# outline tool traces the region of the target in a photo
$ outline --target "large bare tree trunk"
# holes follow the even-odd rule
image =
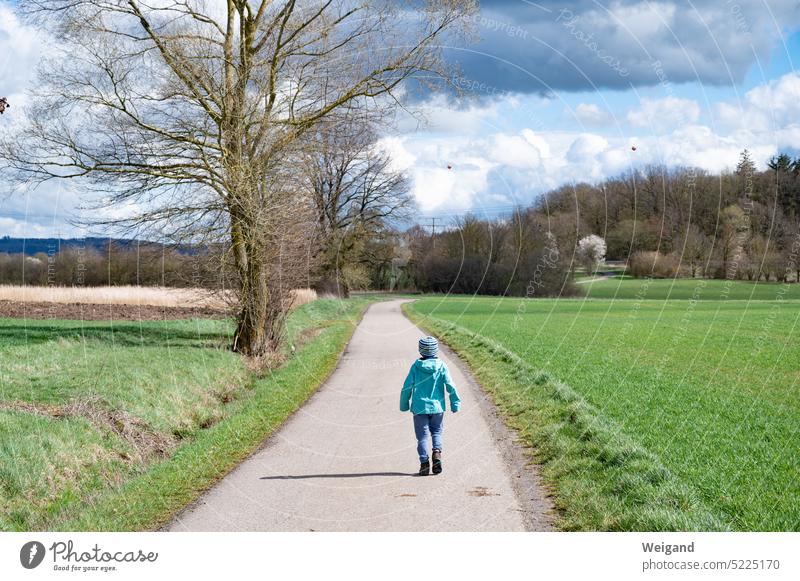
[[[231,239],[238,282],[239,310],[237,314],[237,326],[233,343],[233,350],[253,357],[260,357],[278,349],[283,336],[285,315],[288,299],[282,282],[288,282],[290,287],[295,285],[292,273],[298,270],[294,261],[288,261],[285,272],[280,272],[286,257],[273,257],[269,247],[278,246],[278,256],[282,250],[280,243],[269,239],[266,235],[248,235],[247,233],[259,232],[259,226],[246,214],[242,217],[239,212],[232,210],[235,221],[231,228]],[[287,231],[292,231],[291,221],[287,218],[275,222],[282,222]],[[300,241],[286,252],[297,252]]]
[[[275,282],[275,277],[270,275],[270,266],[260,261],[264,253],[257,248],[250,248],[245,264],[238,268],[240,281],[239,298],[240,307],[237,317],[237,325],[233,345],[235,351],[254,357],[260,357],[278,349],[283,338],[286,309],[289,302],[289,298],[279,284]]]
[[[280,301],[282,297],[273,297],[262,268],[254,265],[247,273],[247,279],[245,283],[245,292],[242,293],[240,311],[237,317],[237,328],[235,333],[233,346],[234,350],[253,357],[259,357],[278,349],[282,337],[283,309],[275,308],[276,301]]]
[[[232,242],[239,283],[238,292],[239,296],[240,310],[237,316],[237,326],[234,338],[233,349],[251,356],[261,356],[271,349],[267,337],[267,305],[270,298],[263,266],[259,264],[259,258],[252,250],[243,234],[245,230],[239,222],[232,227]]]

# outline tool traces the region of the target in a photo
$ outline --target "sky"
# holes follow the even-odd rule
[[[548,189],[582,181],[595,182],[645,164],[690,165],[716,172],[734,168],[741,151],[747,147],[760,168],[780,150],[800,156],[800,3],[795,0],[693,0],[689,1],[571,0],[556,2],[520,0],[484,0],[471,22],[475,40],[445,47],[445,57],[454,70],[452,77],[461,94],[430,94],[412,103],[425,122],[399,111],[394,128],[383,137],[380,145],[392,154],[395,167],[408,173],[421,217],[448,219],[469,211],[489,215],[530,203]],[[68,219],[79,213],[80,198],[70,185],[52,184],[0,200],[0,235],[33,237],[76,234]],[[0,92],[12,102],[23,102],[43,49],[36,32],[18,23],[8,0],[0,0]]]

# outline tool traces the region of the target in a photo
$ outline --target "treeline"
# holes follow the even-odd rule
[[[559,248],[555,239],[548,231],[546,220],[533,209],[517,213],[511,220],[484,220],[471,215],[459,220],[454,226],[433,236],[418,225],[406,231],[387,234],[374,243],[369,254],[372,260],[370,267],[372,288],[388,290],[411,290],[440,293],[503,295],[535,297],[544,296],[571,295],[576,293],[569,267],[570,254],[566,254]]]
[[[628,274],[640,277],[698,277],[798,282],[800,272],[800,160],[782,154],[771,159],[767,170],[759,172],[746,149],[735,171],[716,175],[696,168],[670,168],[655,165],[595,184],[582,183],[564,186],[546,193],[531,207],[515,211],[511,217],[489,220],[467,216],[434,235],[419,226],[383,237],[371,253],[370,276],[372,288],[527,296],[574,293],[570,273],[586,268],[580,254],[579,241],[594,234],[605,240],[607,260],[625,261]]]
[[[409,234],[411,253],[410,271],[417,290],[428,292],[503,295],[534,297],[576,294],[569,271],[569,255],[563,252],[547,229],[547,225],[535,211],[518,212],[511,220],[482,220],[471,216],[459,220],[455,228],[439,235],[433,240],[418,228]]]
[[[66,247],[59,251],[43,252],[32,255],[0,253],[0,284],[12,285],[105,286],[131,285],[150,286],[220,288],[225,286],[226,269],[222,268],[221,260],[208,250],[189,253],[161,245],[121,246],[109,242],[103,250],[88,246],[84,248],[73,246]]]
[[[595,234],[604,238],[607,244],[607,259],[628,261],[629,272],[637,276],[685,276],[777,281],[798,280],[798,244],[800,233],[800,159],[793,159],[784,154],[774,157],[765,171],[757,171],[749,153],[745,149],[735,171],[716,175],[694,168],[672,168],[653,166],[593,185],[584,183],[559,188],[546,194],[533,208],[539,215],[548,216],[551,231],[564,251],[574,248],[579,239],[589,234]]]

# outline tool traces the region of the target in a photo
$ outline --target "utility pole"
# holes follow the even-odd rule
[[[436,218],[432,216],[431,221],[431,227],[433,247],[435,249],[436,238],[435,237],[435,232]]]

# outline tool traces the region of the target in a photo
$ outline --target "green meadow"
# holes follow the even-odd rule
[[[0,319],[0,530],[142,530],[157,527],[242,460],[311,395],[332,369],[369,300],[356,299],[347,301],[319,300],[294,310],[290,315],[285,360],[259,372],[249,369],[244,359],[228,350],[233,327],[229,321],[195,320],[130,323]]]
[[[732,300],[755,301],[767,301],[800,300],[800,285],[760,282],[695,279],[636,279],[625,277],[614,277],[608,279],[582,283],[578,286],[585,292],[588,298],[656,300],[708,300],[728,301]]]
[[[667,529],[800,530],[800,326],[800,287],[719,281],[609,280],[585,285],[589,300],[428,297],[407,305],[407,312],[422,326],[443,336],[468,362],[533,450],[562,510],[561,527],[569,529],[636,530]]]

